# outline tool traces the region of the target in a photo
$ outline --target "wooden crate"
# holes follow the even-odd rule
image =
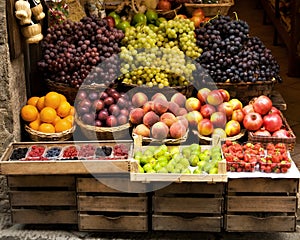
[[[145,185],[140,183],[129,183],[129,175],[125,176],[115,176],[111,175],[110,178],[113,179],[114,183],[123,183],[122,188],[125,188],[124,191],[113,188],[102,183],[98,178],[90,177],[81,177],[77,178],[77,198],[78,206],[79,230],[86,231],[101,231],[140,232],[144,232],[148,231],[148,198],[146,193],[134,193],[134,188],[145,189]],[[128,180],[128,184],[123,184]]]
[[[225,203],[225,215],[224,219],[225,225],[225,231],[232,232],[280,232],[284,231],[291,232],[296,230],[297,195],[299,179],[280,178],[276,179],[268,178],[245,178],[243,179],[229,179]]]
[[[225,189],[224,184],[226,183],[216,183],[212,184],[201,182],[198,183],[194,182],[188,183],[173,183],[168,186],[153,193],[152,202],[153,213],[152,218],[152,230],[163,231],[200,231],[219,232],[222,230],[223,222],[224,198],[223,194]]]
[[[36,176],[21,175],[17,176],[7,176],[8,182],[10,200],[12,220],[13,223],[26,224],[77,224],[76,194],[75,191],[75,177],[70,175],[68,176],[64,175],[58,176],[51,175],[45,176]]]

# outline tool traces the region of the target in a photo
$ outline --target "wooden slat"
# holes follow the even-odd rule
[[[129,197],[107,196],[79,196],[78,201],[78,207],[79,211],[100,211],[121,212],[147,212],[147,197]]]
[[[101,161],[95,160],[96,161],[90,160],[85,162],[81,161],[42,161],[44,162],[36,161],[6,161],[0,162],[2,174],[9,175],[41,175],[46,174],[46,175],[77,174],[82,174],[105,173],[124,173],[128,172],[129,164],[126,160],[121,161],[115,160],[111,161],[105,160]]]
[[[223,224],[223,218],[222,216],[216,217],[210,217],[202,216],[191,218],[184,218],[180,216],[173,216],[157,215],[153,215],[152,218],[152,230],[163,231],[198,231],[217,232],[221,232],[221,231]]]
[[[247,215],[226,215],[225,218],[225,231],[232,232],[283,232],[287,231],[294,232],[296,229],[296,216],[274,216],[263,218]]]
[[[208,213],[221,214],[223,210],[223,198],[200,198],[180,197],[154,197],[153,200],[153,211],[155,212],[184,213]]]
[[[148,229],[148,219],[146,215],[134,216],[107,217],[107,216],[94,215],[80,214],[79,217],[79,230],[84,231],[88,230],[103,231],[125,231],[123,232],[132,231],[137,231],[146,232]]]
[[[77,224],[78,220],[77,219],[77,211],[75,210],[48,210],[24,209],[12,209],[12,220],[14,224]]]
[[[10,195],[11,206],[76,206],[76,196],[75,192],[69,191],[12,191],[11,190]]]
[[[230,212],[295,212],[297,208],[297,200],[296,196],[285,196],[287,197],[281,196],[227,196],[227,211]]]
[[[127,177],[128,178],[110,175],[110,178],[103,178],[102,177],[96,178],[77,178],[77,192],[100,192],[105,193],[105,192],[109,193],[120,192],[146,192],[147,184],[135,182],[130,182],[129,175],[126,175]],[[103,183],[108,184],[111,180],[113,184],[113,186],[119,186],[122,190],[116,189],[112,187],[107,186]],[[104,183],[101,182],[102,178]]]
[[[15,187],[63,187],[74,188],[75,186],[75,177],[73,176],[64,176],[46,175],[36,176],[28,175],[25,175],[21,176],[8,176],[8,186],[12,188]]]
[[[190,183],[173,183],[161,189],[155,191],[155,195],[176,194],[214,194],[218,195],[219,194],[223,194],[224,190],[224,184],[222,183],[211,183],[213,184],[207,183],[203,183],[199,182],[199,183],[192,182]]]
[[[267,193],[265,192],[272,193],[270,192],[278,193],[282,192],[283,193],[292,193],[296,194],[298,189],[298,179],[289,179],[281,178],[277,179],[267,178],[240,178],[238,179],[229,179],[228,182],[228,193],[237,192],[256,192]]]

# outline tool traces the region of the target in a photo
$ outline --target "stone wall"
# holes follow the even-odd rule
[[[0,137],[0,157],[11,142],[21,140],[20,111],[21,106],[26,102],[26,86],[24,66],[24,57],[22,53],[18,58],[12,60],[10,59],[9,50],[8,39],[6,5],[7,1],[0,1]],[[6,179],[4,175],[0,175],[0,214],[8,211],[9,208]]]

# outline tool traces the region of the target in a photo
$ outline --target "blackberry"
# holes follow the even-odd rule
[[[26,154],[27,154],[28,148],[26,147],[24,148],[18,148],[14,149],[9,159],[12,160],[19,160],[25,158]]]

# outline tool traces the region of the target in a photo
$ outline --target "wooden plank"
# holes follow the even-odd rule
[[[111,161],[105,160],[92,160],[80,161],[75,161],[14,161],[16,162],[11,161],[1,162],[1,168],[2,174],[7,175],[40,175],[44,174],[49,175],[74,174],[82,174],[105,173],[121,173],[128,172],[129,162],[126,160],[115,160]]]
[[[257,217],[248,215],[225,215],[225,231],[232,232],[292,232],[296,231],[296,216],[273,216],[262,218]]]
[[[284,99],[281,94],[277,91],[273,90],[270,95],[270,97],[272,101],[273,106],[277,107],[279,110],[283,111],[287,110],[287,105]]]
[[[75,177],[70,175],[71,176],[65,176],[45,175],[38,176],[26,175],[18,176],[20,175],[16,176],[8,176],[8,185],[10,188],[19,187],[63,187],[74,188],[75,186]]]
[[[290,193],[296,194],[298,190],[298,184],[299,180],[297,179],[293,179],[281,178],[277,179],[271,178],[240,178],[238,179],[229,179],[228,184],[228,193],[243,192],[247,192],[276,193]]]
[[[222,183],[216,183],[212,184],[208,183],[203,183],[199,182],[199,183],[192,182],[190,183],[173,183],[163,188],[156,191],[155,190],[155,195],[176,194],[214,194],[219,195],[223,194],[224,190],[224,184]]]
[[[99,179],[95,178],[77,178],[77,192],[94,192],[111,193],[120,192],[118,193],[127,192],[133,192],[137,189],[141,192],[146,192],[146,188],[147,188],[146,184],[137,182],[130,182],[129,175],[127,175],[123,177],[111,175],[105,179],[112,179],[114,186],[120,186],[122,187],[122,191],[107,186],[101,182],[102,177],[100,175]]]
[[[78,207],[79,211],[96,211],[121,212],[147,212],[147,197],[130,197],[108,196],[79,196],[78,199]]]
[[[148,229],[148,219],[146,215],[132,216],[125,216],[127,215],[116,217],[109,217],[101,215],[94,215],[80,214],[79,217],[79,230],[84,231],[90,230],[99,231],[120,231],[129,232],[133,231],[146,232]]]
[[[223,210],[223,198],[202,198],[180,197],[153,197],[153,210],[154,212],[185,213],[206,213],[221,214]]]
[[[296,212],[297,208],[297,200],[296,196],[240,196],[227,196],[227,211],[230,212]]]
[[[69,191],[11,191],[10,194],[10,198],[11,206],[76,206],[76,196],[75,192]]]
[[[204,216],[199,216],[191,218],[184,218],[180,216],[173,216],[157,215],[153,215],[152,218],[152,230],[161,231],[198,231],[217,232],[221,232],[221,231],[223,224],[223,217],[221,216],[212,217]]]
[[[12,209],[12,222],[15,224],[77,224],[78,220],[77,219],[77,211],[75,210],[48,210],[26,209]]]
[[[7,23],[9,46],[10,56],[11,60],[18,58],[22,52],[22,36],[20,32],[20,26],[14,14],[15,10],[15,5],[14,7],[15,1],[13,0],[7,0],[6,3]]]

